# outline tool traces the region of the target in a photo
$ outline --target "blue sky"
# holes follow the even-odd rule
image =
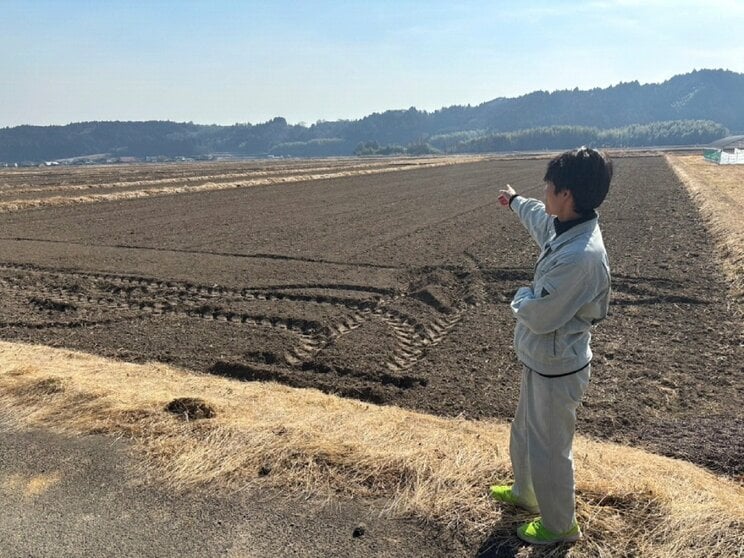
[[[604,87],[624,81],[659,82],[694,69],[723,68],[744,73],[744,0],[687,1],[615,0],[572,2],[534,0],[529,2],[468,1],[356,1],[100,0],[0,0],[0,127],[24,124],[60,124],[89,120],[139,120],[156,119],[210,123],[261,122],[280,115],[293,122],[358,118],[376,111],[414,106],[428,111],[455,104],[476,104],[498,97],[512,97],[538,90]]]

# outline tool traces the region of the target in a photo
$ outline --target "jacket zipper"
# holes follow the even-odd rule
[[[545,259],[546,259],[548,255],[552,252],[552,247],[548,244],[544,250],[544,251],[535,264],[535,271],[537,271],[537,268],[540,263]]]
[[[554,331],[553,334],[553,356],[556,357],[557,357],[557,348],[556,343],[557,331]]]

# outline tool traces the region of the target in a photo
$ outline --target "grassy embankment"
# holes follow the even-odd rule
[[[744,221],[741,217],[744,213],[744,165],[718,165],[707,161],[700,155],[690,156],[666,155],[667,161],[680,180],[688,189],[694,202],[698,205],[705,220],[716,241],[718,254],[724,271],[732,287],[733,298],[740,304],[744,298]]]
[[[514,524],[525,519],[490,502],[485,492],[489,482],[508,482],[508,426],[500,422],[478,422],[434,417],[391,407],[382,407],[268,383],[244,383],[183,371],[157,364],[133,365],[71,351],[0,342],[0,405],[17,415],[23,423],[77,433],[105,433],[132,438],[143,454],[142,471],[177,490],[200,486],[218,491],[272,485],[320,495],[342,494],[390,498],[391,515],[413,517],[443,525],[474,542],[491,535],[493,543],[513,538]],[[587,538],[570,549],[570,556],[738,556],[744,546],[744,487],[731,480],[720,478],[693,465],[622,446],[580,439],[575,442],[579,516]],[[216,413],[212,419],[188,420],[165,411],[167,405],[178,397],[199,397]]]

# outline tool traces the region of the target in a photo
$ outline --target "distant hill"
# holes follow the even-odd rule
[[[744,74],[721,70],[701,70],[674,77],[662,83],[641,85],[637,81],[588,90],[538,91],[515,98],[499,98],[474,106],[453,106],[430,112],[414,109],[385,111],[352,121],[319,122],[310,126],[290,125],[280,116],[264,123],[224,126],[156,121],[140,122],[89,122],[58,126],[22,126],[0,129],[0,162],[47,161],[104,153],[111,157],[205,157],[218,153],[252,156],[322,156],[360,154],[445,151],[454,152],[523,149],[567,148],[582,143],[599,146],[689,145],[709,142],[732,132],[744,132]]]

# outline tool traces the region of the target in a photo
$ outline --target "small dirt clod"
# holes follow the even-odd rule
[[[196,398],[177,398],[170,402],[165,408],[166,411],[186,420],[208,419],[216,416],[215,410],[204,400]]]

